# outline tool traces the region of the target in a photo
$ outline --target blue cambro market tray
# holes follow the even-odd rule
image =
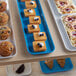
[[[25,2],[21,2],[21,0],[17,0],[17,3],[20,17],[22,25],[22,27],[23,31],[26,44],[27,50],[30,54],[34,55],[41,54],[47,54],[53,52],[55,49],[55,47],[51,36],[49,31],[47,23],[45,19],[45,17],[43,11],[41,7],[40,1],[39,0],[35,0],[37,5],[36,9],[35,7],[36,16],[40,16],[41,20],[41,24],[39,25],[40,29],[40,32],[45,32],[47,37],[47,39],[45,43],[46,43],[46,46],[47,50],[42,52],[34,52],[32,42],[34,41],[33,34],[32,32],[32,34],[28,33],[27,25],[29,24],[29,17],[25,17],[24,14],[24,9],[26,9],[25,4]]]
[[[60,66],[55,59],[53,60],[54,62],[53,68],[51,69],[49,69],[45,63],[45,61],[40,61],[40,66],[43,73],[47,74],[59,72],[68,71],[73,69],[73,65],[71,59],[70,58],[66,58],[65,60],[65,64],[64,68],[61,68]]]

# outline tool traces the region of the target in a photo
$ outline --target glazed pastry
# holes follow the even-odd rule
[[[40,30],[39,25],[37,24],[29,24],[28,27],[28,32],[30,33],[39,32]]]
[[[55,2],[58,8],[63,8],[69,5],[70,3],[70,1],[68,0],[55,0]]]
[[[62,19],[63,22],[66,26],[66,24],[76,22],[76,16],[74,15],[66,15],[68,16],[64,16]]]
[[[0,40],[6,40],[11,34],[11,29],[7,26],[0,26]]]
[[[30,1],[32,0],[21,0],[21,2]]]
[[[40,16],[30,16],[29,19],[29,23],[32,24],[41,24],[41,21]]]
[[[64,68],[65,64],[65,59],[57,59],[57,61],[61,68]]]
[[[35,8],[37,7],[35,6],[37,6],[35,1],[26,1],[25,4],[26,8],[30,8],[28,9],[32,8],[30,9]]]
[[[2,12],[6,11],[6,6],[7,6],[6,2],[0,1],[0,12]]]
[[[6,25],[7,23],[9,18],[7,14],[2,12],[0,12],[0,25]]]
[[[76,9],[74,5],[70,5],[64,8],[62,8],[61,7],[60,12],[62,12],[62,14],[72,13],[76,13]]]
[[[34,52],[38,52],[45,51],[46,50],[46,46],[45,41],[35,41],[34,40],[33,45]]]
[[[45,61],[45,63],[46,64],[48,68],[52,69],[53,67],[53,60],[49,60]]]
[[[66,27],[66,29],[75,30],[76,30],[76,22],[72,22],[74,23],[69,23],[65,25]]]
[[[4,57],[9,56],[11,55],[14,49],[14,45],[10,42],[6,41],[2,42],[0,44],[0,55]]]
[[[34,16],[36,15],[35,10],[33,9],[24,9],[24,11],[25,17]]]
[[[34,40],[37,41],[46,41],[47,38],[45,32],[38,32],[33,34],[34,36]]]

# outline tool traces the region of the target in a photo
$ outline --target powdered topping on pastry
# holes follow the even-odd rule
[[[39,32],[39,36],[43,36],[45,35],[41,32]]]
[[[72,33],[72,36],[76,38],[76,31],[72,31],[71,35]]]
[[[37,25],[32,25],[33,30],[34,29],[37,28]]]
[[[39,47],[43,47],[45,45],[43,43],[39,43],[37,44]]]
[[[33,10],[29,9],[30,10],[26,10],[28,11],[26,12],[33,13]]]
[[[34,3],[34,1],[30,1],[30,4],[33,5]]]
[[[40,19],[37,17],[35,17],[34,20],[37,21]]]

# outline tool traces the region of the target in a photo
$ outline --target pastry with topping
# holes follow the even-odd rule
[[[34,40],[33,45],[34,52],[38,52],[45,51],[46,50],[46,46],[45,41],[35,41]]]
[[[32,24],[41,24],[41,21],[40,16],[30,16],[29,19],[29,23]]]
[[[3,41],[5,42],[1,42],[0,45],[0,55],[4,57],[9,56],[11,55],[14,49],[14,46],[11,42],[7,41]]]
[[[38,24],[29,24],[28,27],[28,31],[29,33],[40,32],[40,29]]]
[[[32,8],[30,9],[35,8],[37,7],[35,6],[37,6],[35,1],[26,1],[25,4],[26,8],[30,8],[28,9]]]
[[[7,26],[0,26],[0,40],[6,40],[11,34],[11,29]]]
[[[35,10],[33,9],[24,9],[24,13],[25,17],[34,16],[36,15]]]
[[[47,38],[45,32],[37,32],[36,34],[36,32],[32,35],[34,35],[34,40],[37,41],[46,41]]]
[[[53,60],[46,60],[45,63],[46,64],[48,68],[52,69],[53,67],[53,62],[54,64]]]
[[[58,8],[63,8],[69,5],[70,3],[70,1],[68,0],[55,0],[55,2]]]
[[[2,25],[6,25],[8,22],[9,17],[6,13],[0,12],[0,27]]]
[[[0,1],[0,12],[2,12],[6,11],[7,3],[3,1]]]
[[[61,68],[64,68],[65,64],[65,59],[57,59],[57,63],[59,64]]]
[[[76,7],[74,5],[70,5],[64,8],[60,9],[60,12],[63,14],[74,13],[76,13]]]

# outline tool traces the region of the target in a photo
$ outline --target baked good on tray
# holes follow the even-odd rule
[[[0,12],[2,12],[6,11],[6,9],[7,3],[3,1],[0,1]]]
[[[40,16],[30,16],[29,19],[29,23],[32,24],[41,24],[41,21]]]
[[[28,31],[29,33],[40,32],[40,29],[38,24],[29,24],[28,27]]]
[[[63,14],[74,13],[76,13],[76,7],[74,5],[70,5],[66,7],[60,9],[60,12]]]
[[[21,2],[30,1],[32,0],[21,0]]]
[[[34,40],[37,41],[46,41],[47,38],[45,32],[36,32],[32,35],[34,36]]]
[[[6,40],[11,34],[11,29],[7,26],[0,26],[0,40]]]
[[[34,16],[36,15],[35,10],[33,9],[24,9],[24,13],[25,17]]]
[[[72,45],[76,47],[76,30],[68,30],[67,32],[71,41]]]
[[[73,0],[55,0],[56,5],[59,12],[59,13],[64,14],[72,13],[76,13],[76,7],[72,1]]]
[[[59,64],[61,68],[64,68],[65,64],[65,59],[57,59],[57,63]]]
[[[76,22],[76,15],[67,15],[62,17],[62,21],[63,21],[65,25],[69,23],[71,23]]]
[[[26,1],[25,4],[26,8],[33,9],[31,8],[36,8],[36,6],[37,6],[35,1]]]
[[[45,63],[46,64],[48,68],[52,69],[53,67],[53,60],[46,60]]]
[[[10,42],[8,41],[4,41],[0,43],[0,55],[4,57],[9,56],[11,55],[14,49],[14,45]]]
[[[0,12],[0,27],[2,25],[6,25],[8,22],[9,17],[6,13],[2,12]]]
[[[45,51],[46,50],[46,46],[45,41],[35,41],[34,40],[33,45],[34,52],[38,52]]]
[[[56,5],[58,8],[62,8],[67,6],[71,3],[70,2],[69,0],[55,0]]]

